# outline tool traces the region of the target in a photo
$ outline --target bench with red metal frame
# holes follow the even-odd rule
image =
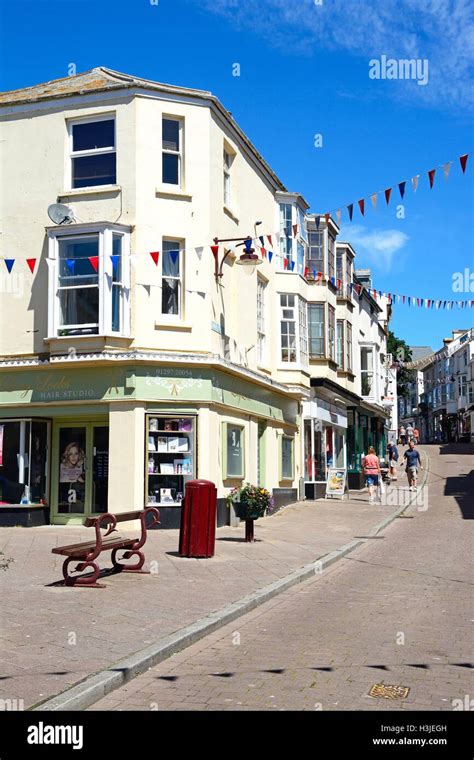
[[[52,553],[67,556],[62,569],[65,586],[82,586],[100,588],[105,588],[104,584],[96,583],[100,576],[100,568],[95,561],[102,552],[110,550],[114,572],[148,573],[142,569],[146,558],[141,550],[146,541],[147,530],[160,522],[160,515],[158,509],[154,507],[150,507],[143,510],[116,514],[106,513],[96,517],[86,519],[85,526],[95,528],[96,540],[92,541],[53,548]],[[141,519],[141,538],[124,538],[119,536],[107,538],[111,533],[116,532],[116,523],[138,519]],[[71,576],[68,569],[71,562],[78,562],[73,572],[83,572],[87,567],[92,568],[92,574],[76,576]],[[132,565],[125,565],[116,560],[117,554],[120,550],[124,552],[122,559],[128,560],[133,556],[138,556],[138,561]],[[101,529],[106,523],[110,523],[106,533],[102,536]],[[148,514],[152,514],[153,518],[148,527],[146,522]]]

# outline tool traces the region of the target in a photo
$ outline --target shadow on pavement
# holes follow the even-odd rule
[[[474,519],[474,469],[467,475],[463,475],[455,477],[448,477],[446,480],[444,495],[449,496],[454,496],[462,512],[463,519]]]

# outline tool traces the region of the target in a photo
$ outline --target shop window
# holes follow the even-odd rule
[[[49,440],[49,423],[43,420],[22,419],[0,422],[0,505],[13,504],[48,504]]]
[[[244,455],[244,450],[245,430],[243,426],[230,423],[223,423],[223,479],[229,479],[234,478],[239,479],[243,479],[245,474]]]
[[[345,466],[344,447],[344,434],[336,429],[334,432],[334,463],[336,467],[342,468]]]
[[[294,463],[293,459],[294,439],[288,436],[283,436],[281,440],[281,480],[293,480],[294,474]]]
[[[161,416],[149,414],[147,418],[146,434],[147,438],[147,451],[145,481],[146,486],[145,490],[147,505],[180,506],[184,495],[186,482],[196,478],[196,429],[194,417],[181,417]]]

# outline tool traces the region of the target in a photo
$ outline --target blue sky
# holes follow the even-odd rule
[[[152,0],[24,0],[20,3],[0,0],[1,39],[0,90],[14,89],[67,75],[70,62],[80,72],[100,65],[159,81],[212,90],[229,110],[288,188],[301,193],[316,213],[343,207],[342,238],[351,241],[358,254],[358,266],[371,266],[376,289],[429,298],[472,299],[474,292],[453,293],[453,275],[467,268],[474,273],[474,196],[473,189],[474,155],[463,177],[457,157],[474,148],[472,120],[474,108],[473,66],[474,34],[474,7],[470,0],[320,0]],[[410,344],[438,347],[452,329],[472,327],[474,310],[430,311],[396,305],[391,329]],[[393,57],[428,60],[428,84],[420,85],[416,80],[370,79],[369,60]],[[375,213],[367,196],[418,174],[422,174],[416,196],[407,183],[403,218],[397,218],[398,191],[395,187],[388,210],[382,194]],[[453,159],[448,183],[438,168],[434,189],[430,191],[425,171]],[[346,204],[355,202],[353,224],[347,223]],[[364,219],[355,205],[361,196],[367,199]],[[314,135],[322,134],[322,147],[315,147]],[[233,76],[233,64],[240,63],[240,77]]]

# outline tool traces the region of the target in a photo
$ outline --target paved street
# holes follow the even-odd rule
[[[164,662],[97,702],[92,710],[290,710],[417,710],[421,709],[450,710],[469,701],[473,694],[473,538],[474,516],[473,447],[448,445],[426,447],[430,457],[427,509],[410,508],[406,517],[397,519],[380,534],[313,580],[300,584]],[[410,688],[407,698],[395,701],[367,696],[372,685],[382,683]]]
[[[123,658],[161,641],[165,637],[252,593],[350,542],[357,536],[369,535],[374,527],[396,510],[396,504],[369,505],[366,492],[355,492],[350,501],[324,501],[296,504],[258,522],[256,528],[257,543],[250,545],[243,542],[245,526],[218,528],[215,558],[204,560],[178,557],[178,530],[159,530],[150,532],[145,549],[146,566],[155,570],[151,575],[118,575],[104,578],[107,589],[60,588],[48,585],[61,578],[62,557],[50,553],[54,546],[90,540],[92,530],[81,527],[1,528],[0,549],[15,560],[0,576],[3,614],[0,621],[1,647],[4,656],[0,660],[0,699],[22,699],[26,708],[57,694],[91,674],[112,666]],[[101,567],[110,567],[110,554],[99,559]],[[407,498],[406,488],[400,495]]]

